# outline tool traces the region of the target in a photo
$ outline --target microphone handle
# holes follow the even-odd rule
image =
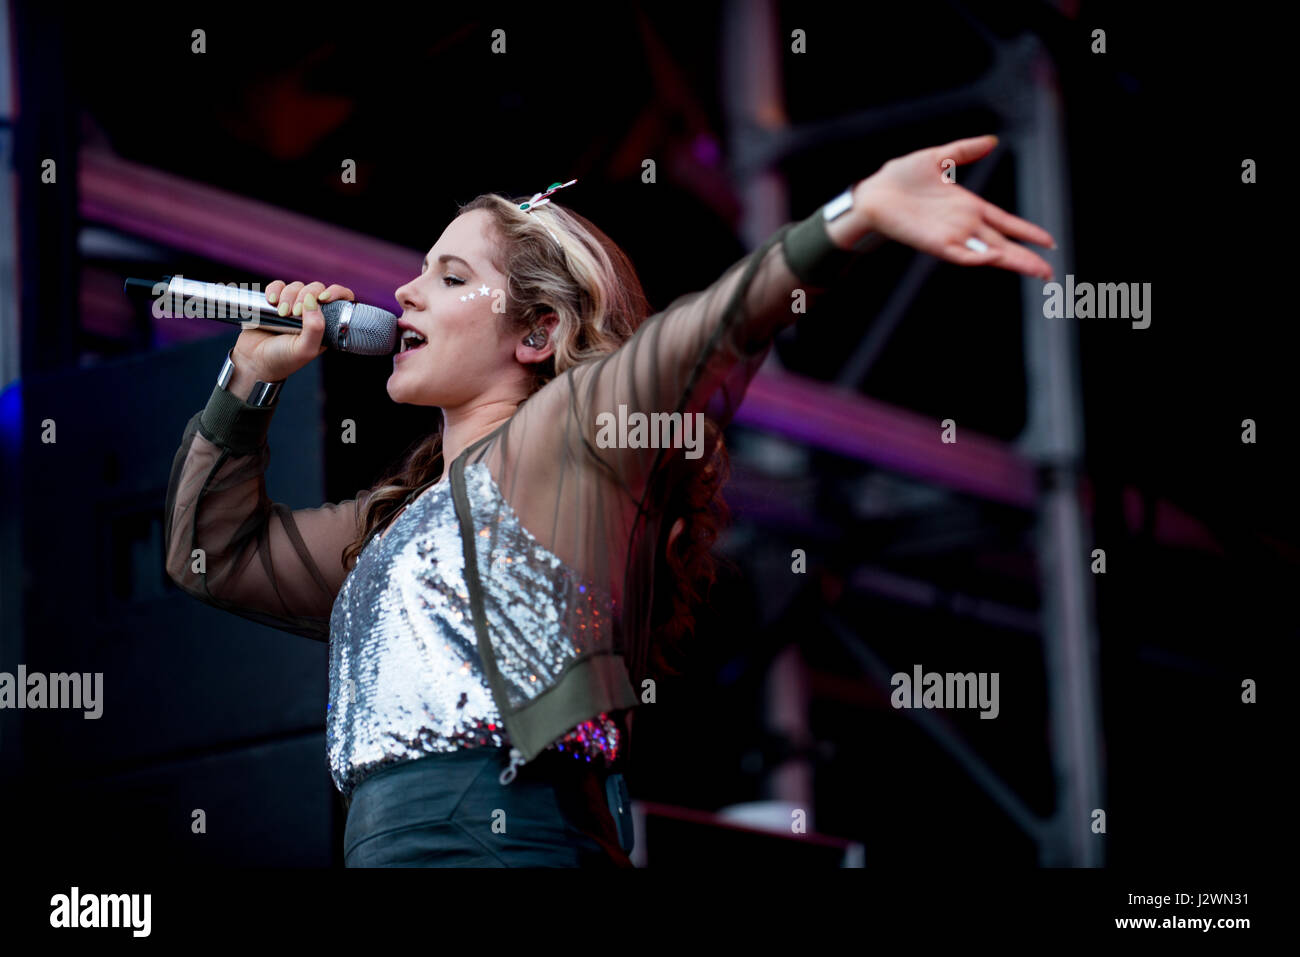
[[[154,315],[158,318],[203,318],[226,322],[246,328],[255,328],[270,332],[301,332],[302,320],[292,315],[280,316],[276,307],[266,301],[265,291],[187,279],[181,276],[165,276],[163,282],[149,284],[146,280],[127,279],[127,289],[137,287],[154,297]]]

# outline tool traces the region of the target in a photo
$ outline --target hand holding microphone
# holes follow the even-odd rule
[[[278,307],[277,312],[285,312],[285,318],[301,318],[300,333],[287,335],[260,328],[247,328],[242,331],[233,348],[235,371],[228,388],[237,397],[246,398],[255,380],[274,382],[283,380],[309,363],[329,347],[323,342],[326,322],[319,304],[324,301],[355,301],[351,290],[339,284],[328,286],[320,282],[305,284],[300,281],[286,284],[281,280],[274,280],[265,291],[267,302]]]

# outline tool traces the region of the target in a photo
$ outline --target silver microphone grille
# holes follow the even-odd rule
[[[360,355],[391,355],[397,351],[399,336],[397,316],[377,307],[362,303],[355,303],[345,300],[324,303],[321,308],[326,324],[324,338],[329,345],[342,351]]]

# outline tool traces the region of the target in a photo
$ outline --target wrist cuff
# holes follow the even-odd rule
[[[834,244],[830,238],[822,211],[820,207],[812,215],[788,229],[782,241],[786,258],[791,270],[803,283],[814,286],[825,287],[832,285],[858,256],[857,252],[840,248]]]
[[[201,415],[198,431],[208,440],[239,455],[254,454],[265,442],[274,406],[262,407],[252,406],[218,386],[213,391]]]

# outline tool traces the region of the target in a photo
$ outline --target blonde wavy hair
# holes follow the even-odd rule
[[[652,310],[628,255],[589,219],[552,201],[529,212],[518,208],[528,197],[511,198],[489,192],[459,207],[457,216],[479,209],[489,212],[497,240],[493,264],[507,279],[506,308],[501,317],[511,333],[520,335],[539,326],[544,315],[554,313],[558,319],[551,337],[556,349],[546,361],[534,364],[529,396],[575,365],[610,354],[628,340]],[[715,450],[711,459],[676,483],[669,499],[657,556],[676,584],[672,592],[656,596],[658,636],[669,646],[694,631],[694,607],[704,600],[716,576],[716,563],[709,550],[730,514],[720,491],[729,473],[729,456],[716,425],[706,419],[706,440]],[[440,431],[415,443],[400,466],[377,485],[362,509],[359,537],[343,550],[344,568],[350,568],[371,536],[385,529],[413,494],[443,473]],[[655,670],[677,673],[664,656],[656,640]]]

